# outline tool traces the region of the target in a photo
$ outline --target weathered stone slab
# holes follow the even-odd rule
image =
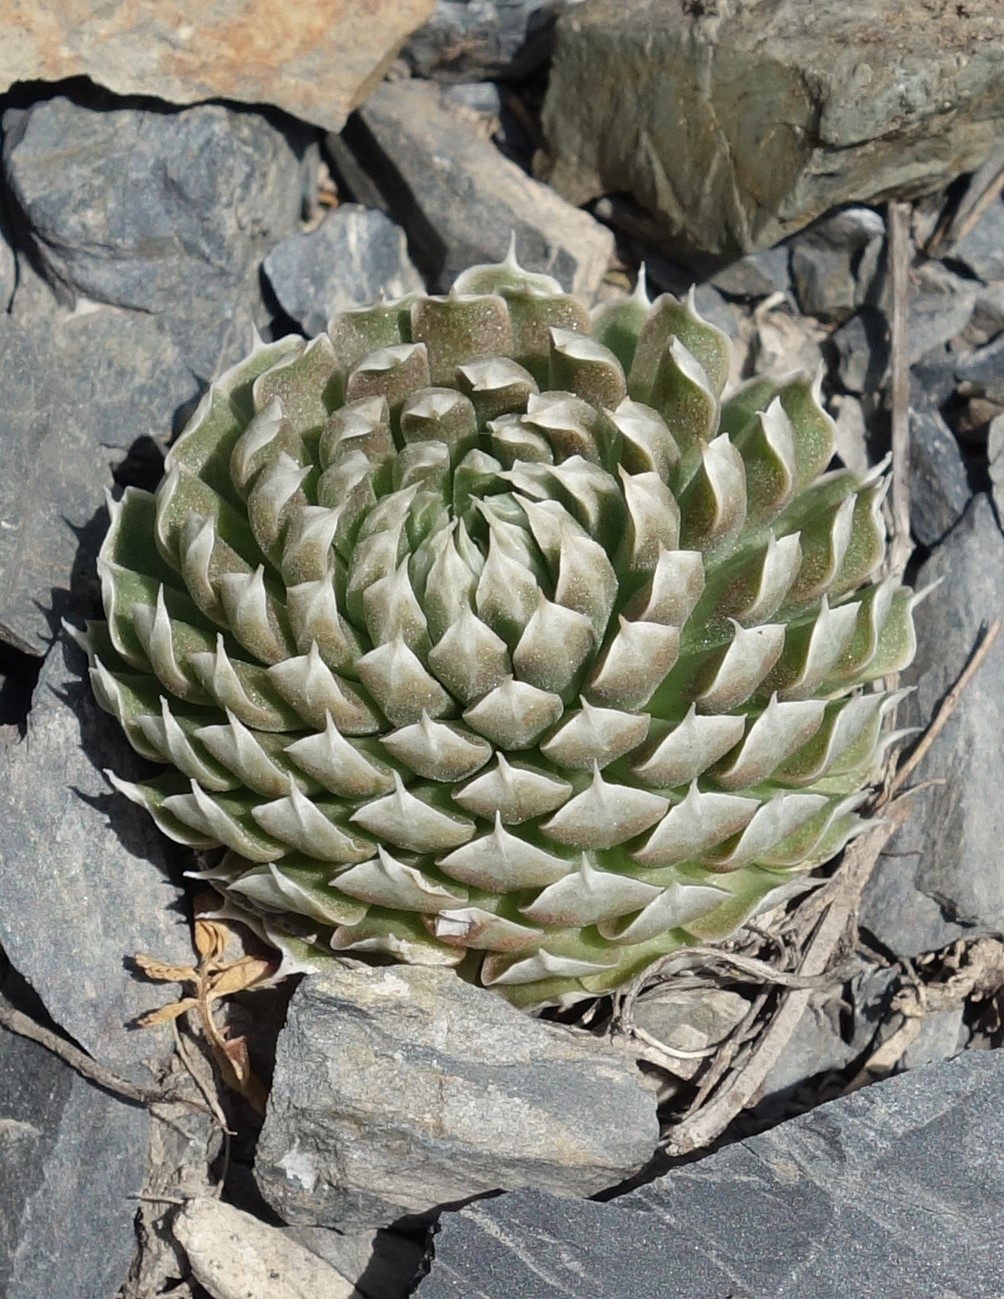
[[[357,1289],[331,1265],[291,1238],[289,1234],[235,1207],[211,1198],[189,1199],[175,1219],[173,1232],[186,1254],[194,1278],[216,1299],[293,1299],[357,1299]]]
[[[51,641],[66,608],[73,570],[81,553],[94,557],[103,525],[94,523],[111,480],[111,467],[140,436],[168,435],[175,408],[197,396],[198,382],[155,317],[106,307],[85,314],[68,312],[51,303],[50,314],[27,319],[0,314],[0,582],[0,638],[25,652],[39,654]]]
[[[35,654],[50,643],[75,561],[92,557],[97,539],[91,523],[111,482],[110,467],[141,437],[167,442],[176,416],[224,366],[250,350],[253,322],[265,323],[257,265],[271,243],[298,229],[305,168],[299,145],[258,115],[209,106],[174,114],[134,109],[101,113],[60,96],[4,115],[3,160],[21,240],[65,299],[77,300],[76,310],[56,302],[26,257],[21,257],[12,309],[0,319],[0,639]]]
[[[131,108],[98,112],[61,96],[3,114],[3,165],[12,200],[40,263],[50,281],[97,302],[180,316],[204,314],[204,304],[233,291],[274,242],[297,229],[306,181],[303,164],[305,132],[288,137],[260,115],[208,104],[172,114]]]
[[[885,235],[885,224],[880,215],[869,208],[851,207],[824,218],[791,243],[791,270],[799,305],[804,313],[828,320],[839,321],[847,318],[864,299],[868,287],[867,268],[874,266]],[[864,278],[859,273],[863,266],[867,270]]]
[[[910,410],[910,504],[911,530],[918,543],[929,547],[938,543],[960,519],[972,496],[965,466],[957,440],[936,408],[922,408]]]
[[[137,950],[171,963],[189,963],[193,957],[178,885],[171,878],[167,844],[145,812],[111,791],[101,771],[105,766],[139,779],[140,763],[119,732],[117,723],[98,708],[87,681],[85,656],[64,636],[48,654],[35,692],[26,737],[0,758],[0,944],[19,973],[34,987],[53,1019],[98,1060],[147,1083],[151,1079],[141,1062],[161,1058],[173,1049],[169,1029],[128,1030],[126,1026],[144,1011],[173,998],[176,988],[138,981],[125,965]]]
[[[555,56],[542,120],[554,166],[549,177],[559,192],[577,204],[607,193],[629,193],[660,220],[667,239],[698,253],[727,256],[769,246],[836,206],[932,192],[981,164],[999,138],[1004,108],[1004,14],[995,0],[919,12],[905,0],[864,0],[852,6],[819,4],[817,0],[753,0],[694,4],[656,0],[595,0],[566,12],[557,24]]]
[[[352,1299],[407,1299],[424,1254],[420,1233],[407,1236],[392,1230],[366,1230],[346,1232],[315,1226],[288,1226],[284,1230],[295,1240],[331,1264],[336,1270],[355,1284],[358,1294]]]
[[[438,1207],[502,1189],[531,1185],[570,1195],[595,1193],[626,1178],[651,1157],[658,1135],[654,1096],[631,1059],[596,1039],[522,1014],[496,995],[463,982],[452,969],[405,967],[334,970],[306,978],[294,995],[279,1046],[268,1111],[258,1147],[255,1176],[263,1195],[286,1222],[350,1228],[385,1225],[405,1216],[428,1215]]]
[[[263,269],[282,308],[311,338],[322,332],[335,312],[372,303],[382,295],[390,299],[424,291],[424,285],[409,258],[404,234],[384,213],[353,204],[343,204],[329,214],[314,231],[290,235],[275,246],[264,260]]]
[[[1004,753],[1000,738],[1004,731],[1004,641],[999,638],[912,778],[921,787],[911,799],[911,812],[867,885],[860,910],[861,925],[894,951],[907,957],[942,947],[965,934],[1001,933],[1004,928],[1004,874],[1000,867],[1001,844],[1004,840]],[[941,581],[917,610],[918,651],[914,663],[903,676],[904,684],[917,684],[897,715],[898,726],[926,726],[936,706],[963,669],[977,641],[982,626],[1001,613],[1004,602],[1004,541],[987,494],[975,495],[962,518],[919,571],[917,587]]]
[[[570,0],[473,0],[436,0],[432,16],[406,43],[400,54],[416,75],[443,80],[479,80],[500,76],[521,76],[535,68],[546,58],[556,11],[565,6]]]
[[[969,232],[952,246],[949,255],[954,259],[962,262],[982,281],[1004,281],[1004,201],[998,199],[986,211]]]
[[[776,1299],[780,1294],[823,1299],[920,1295],[949,1299],[997,1299],[1000,1293],[1000,1205],[1004,1190],[1004,1055],[993,1051],[969,1053],[950,1063],[912,1072],[857,1092],[675,1171],[608,1204],[560,1200],[539,1191],[522,1190],[445,1215],[431,1241],[431,1272],[415,1289],[416,1299],[561,1299],[569,1294],[584,1299],[711,1299]]]
[[[0,1292],[8,1299],[105,1299],[115,1294],[124,1280],[136,1245],[132,1224],[144,1178],[148,1116],[140,1107],[126,1105],[86,1082],[40,1046],[0,1029]]]
[[[180,105],[208,99],[227,99],[250,104],[271,103],[302,119],[337,131],[353,108],[382,77],[403,40],[433,13],[433,0],[368,0],[363,20],[352,0],[292,0],[279,6],[264,0],[176,0],[167,8],[158,0],[59,0],[12,0],[5,13],[5,27],[17,37],[0,43],[0,91],[19,81],[57,81],[82,75],[120,95],[154,96]]]
[[[343,135],[359,162],[375,178],[395,218],[406,228],[413,257],[436,291],[446,291],[459,272],[474,264],[502,261],[514,234],[518,259],[532,270],[550,273],[566,288],[589,299],[595,292],[614,252],[611,233],[587,213],[576,210],[545,185],[529,177],[464,120],[443,105],[437,88],[426,83],[402,81],[380,85]]]

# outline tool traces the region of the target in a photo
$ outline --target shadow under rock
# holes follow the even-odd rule
[[[16,727],[19,737],[24,738],[31,702],[43,661],[40,656],[28,654],[6,643],[0,642],[0,727],[7,726]]]
[[[323,133],[318,129],[269,103],[250,103],[219,97],[206,98],[190,104],[169,102],[161,98],[137,94],[120,95],[82,75],[55,81],[36,80],[15,82],[0,98],[0,115],[8,108],[27,109],[39,102],[59,97],[67,98],[76,105],[97,112],[132,110],[171,116],[203,105],[217,105],[230,111],[262,117],[285,135],[294,153],[301,159]]]

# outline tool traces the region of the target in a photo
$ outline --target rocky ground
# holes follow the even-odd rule
[[[95,6],[77,0],[80,40],[53,44],[41,12],[24,5],[19,39],[0,48],[0,690],[0,1288],[13,1299],[247,1299],[559,1296],[690,1295],[998,1295],[1004,1040],[1003,638],[989,639],[1004,605],[1004,99],[1002,23],[993,3],[923,4],[924,23],[890,0],[868,0],[854,21],[823,17],[811,0],[783,0],[758,42],[749,41],[748,0],[702,4],[383,3],[328,56],[306,6],[286,6],[283,29],[242,44],[208,4],[201,42],[111,4],[96,35]],[[107,784],[102,770],[140,770],[114,723],[94,704],[72,630],[98,611],[95,554],[107,524],[104,491],[157,483],[166,449],[214,375],[246,353],[253,334],[318,333],[334,310],[423,287],[441,292],[463,266],[503,257],[513,234],[521,260],[592,300],[630,292],[644,262],[649,292],[696,290],[697,307],[734,339],[734,377],[819,368],[843,463],[863,472],[887,456],[896,420],[908,426],[908,462],[897,443],[898,502],[909,501],[909,579],[927,594],[897,725],[923,737],[885,810],[890,825],[823,890],[817,911],[775,916],[774,938],[753,931],[694,986],[677,971],[632,1001],[533,1019],[439,971],[355,969],[226,997],[258,976],[268,956],[235,928],[196,920],[189,859]],[[892,220],[906,270],[894,271]],[[980,645],[979,669],[953,690]]]

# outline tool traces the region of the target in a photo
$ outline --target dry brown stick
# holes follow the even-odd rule
[[[902,787],[919,765],[954,711],[964,690],[987,656],[1001,628],[1002,619],[998,616],[989,626],[985,626],[977,643],[964,669],[942,701],[934,717],[910,756],[897,771],[890,784],[890,790],[894,793]]]
[[[162,1087],[141,1087],[122,1078],[94,1060],[84,1052],[55,1033],[39,1024],[29,1016],[0,1001],[0,1026],[22,1037],[32,1040],[60,1058],[80,1075],[106,1091],[138,1104],[147,1105],[181,1099]]]
[[[902,577],[912,549],[910,537],[910,499],[909,354],[908,321],[909,279],[913,251],[910,229],[911,207],[908,203],[892,202],[888,209],[888,244],[892,289],[891,334],[891,427],[892,473],[891,504],[893,525],[889,559],[890,571]]]

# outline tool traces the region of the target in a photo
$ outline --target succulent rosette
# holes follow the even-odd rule
[[[324,336],[262,344],[212,386],[170,454],[156,495],[129,488],[116,504],[99,562],[107,623],[90,624],[85,637],[97,699],[118,718],[135,750],[169,769],[138,785],[112,778],[174,841],[224,852],[203,874],[300,966],[323,954],[459,965],[462,973],[528,1007],[605,993],[681,945],[722,939],[840,849],[862,824],[856,811],[882,745],[881,725],[896,697],[865,686],[904,666],[913,654],[912,592],[874,576],[884,560],[883,479],[828,470],[834,429],[809,378],[755,379],[724,398],[730,342],[687,302],[641,294],[590,311],[548,276],[525,273],[513,260],[464,272],[446,297],[419,296],[336,314]]]

